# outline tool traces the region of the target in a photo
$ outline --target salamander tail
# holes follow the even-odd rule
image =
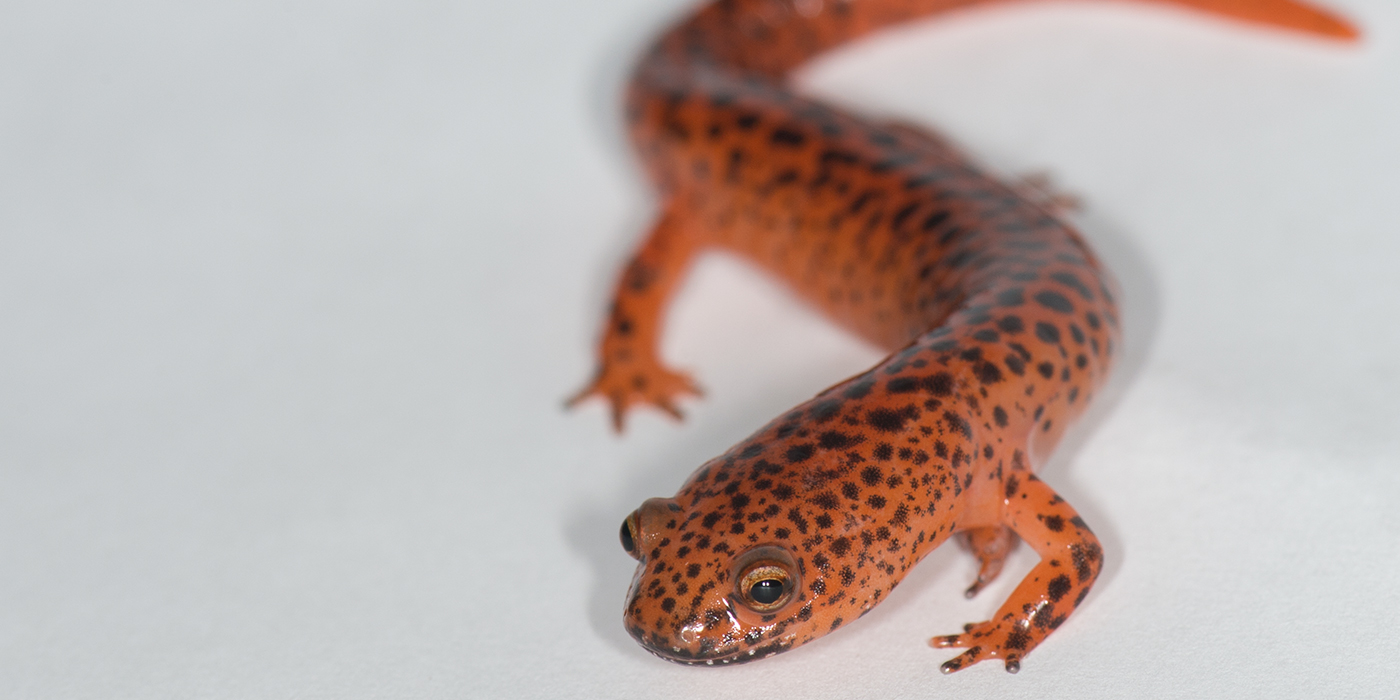
[[[983,5],[1004,4],[1009,0],[716,0],[699,8],[697,12],[662,38],[653,49],[652,61],[662,68],[702,63],[718,65],[779,79],[815,55],[888,26]],[[1356,27],[1336,14],[1316,6],[1293,0],[1138,0],[1183,7],[1250,23],[1281,28],[1350,42],[1360,36]]]

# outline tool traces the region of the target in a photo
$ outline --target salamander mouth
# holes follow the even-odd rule
[[[708,640],[702,640],[698,648],[692,649],[668,644],[669,640],[653,635],[647,635],[645,631],[637,628],[629,628],[629,632],[644,649],[656,656],[670,662],[690,666],[706,666],[735,665],[769,657],[788,650],[796,646],[793,638],[773,640],[765,644],[751,644],[746,648],[740,648],[733,651],[726,651],[731,645],[718,649]]]
[[[739,651],[726,655],[704,656],[682,649],[669,649],[663,652],[646,643],[642,645],[647,651],[660,658],[673,663],[689,666],[717,666],[736,665],[770,657],[793,648],[792,642],[775,641],[765,645]]]

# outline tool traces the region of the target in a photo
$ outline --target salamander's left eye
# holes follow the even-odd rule
[[[619,535],[621,543],[625,551],[635,559],[640,559],[637,547],[636,518],[636,513],[635,511],[623,521],[620,530]]]
[[[793,578],[784,567],[772,562],[761,562],[746,571],[739,580],[738,591],[739,597],[744,604],[757,612],[765,613],[777,610],[788,602],[793,591]]]

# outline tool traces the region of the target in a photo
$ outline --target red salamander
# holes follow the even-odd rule
[[[609,402],[617,429],[632,406],[651,405],[678,416],[676,397],[697,393],[692,380],[657,359],[657,337],[666,304],[696,254],[712,246],[735,252],[763,266],[836,322],[893,353],[885,361],[799,405],[698,469],[672,498],[650,498],[626,518],[620,532],[623,548],[640,562],[625,602],[625,628],[647,651],[673,662],[716,665],[750,661],[794,648],[853,622],[871,609],[929,552],[956,534],[981,563],[969,597],[996,577],[1010,548],[1021,539],[1041,558],[992,618],[930,642],[966,650],[941,666],[945,673],[996,658],[1011,672],[1084,601],[1104,563],[1101,544],[1072,507],[1034,473],[1105,381],[1120,341],[1114,286],[1091,250],[1048,204],[984,172],[941,138],[918,128],[863,119],[796,95],[785,86],[785,75],[815,54],[888,25],[979,3],[975,0],[722,0],[702,6],[659,39],[636,68],[625,99],[630,136],[662,201],[659,220],[620,276],[601,341],[599,373],[575,400],[597,395]],[[1331,13],[1288,0],[1175,0],[1178,4],[1249,21],[1350,41],[1357,31]]]

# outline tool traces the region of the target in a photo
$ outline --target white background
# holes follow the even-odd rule
[[[935,125],[999,173],[1047,172],[1087,204],[1077,221],[1123,283],[1128,343],[1112,389],[1044,473],[1104,538],[1109,564],[1092,598],[1012,676],[990,663],[944,678],[926,638],[988,616],[1034,559],[1024,548],[1004,578],[971,603],[960,597],[974,566],[955,546],[934,552],[874,614],[828,638],[772,660],[724,670],[681,668],[647,656],[621,629],[621,601],[633,566],[615,541],[619,521],[645,497],[671,494],[692,469],[796,402],[879,359],[741,263],[715,258],[702,263],[673,310],[664,351],[709,389],[680,425],[648,412],[616,439],[597,404],[566,414],[560,402],[592,374],[592,348],[611,279],[654,207],[622,139],[617,96],[631,58],[684,4],[678,0],[97,2],[16,0],[0,6],[0,698],[218,698],[1395,697],[1400,691],[1400,369],[1400,6],[1386,0],[1341,0],[1335,6],[1367,29],[1365,43],[1349,47],[1248,28],[1156,6],[1062,3],[975,11],[889,33],[827,57],[801,75],[802,89],[865,111]]]

